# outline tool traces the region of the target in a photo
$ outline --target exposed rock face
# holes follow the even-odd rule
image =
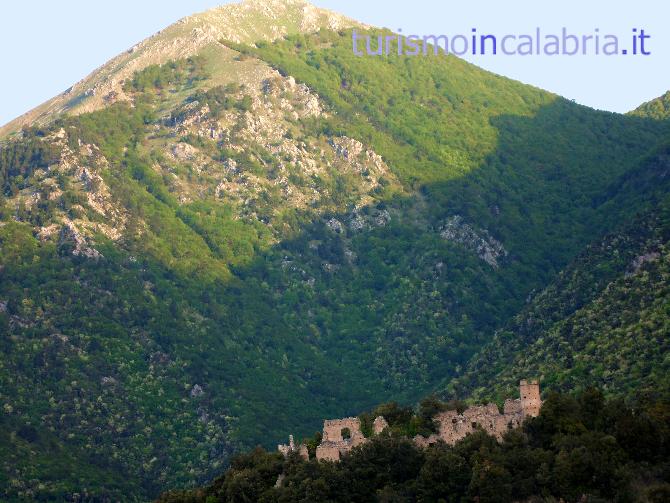
[[[59,237],[59,247],[72,246],[71,251],[72,255],[85,257],[91,259],[98,259],[103,256],[99,251],[88,245],[86,240],[84,237],[72,223],[68,221],[62,226]]]
[[[114,386],[117,384],[117,380],[115,378],[108,376],[106,376],[101,378],[101,384],[104,386]]]
[[[110,165],[96,145],[79,142],[79,147],[71,147],[72,142],[65,130],[61,128],[40,140],[58,152],[54,163],[43,169],[36,170],[34,176],[34,185],[21,190],[9,200],[11,205],[16,208],[22,206],[31,211],[41,199],[46,199],[55,203],[41,226],[35,227],[34,234],[43,242],[51,241],[75,255],[95,259],[103,256],[93,247],[91,236],[101,234],[113,240],[118,240],[121,236],[128,218],[127,210],[114,199],[109,188],[100,173]],[[73,194],[77,194],[78,199],[73,205],[72,200]],[[102,218],[90,217],[95,212]]]
[[[367,214],[363,214],[357,210],[351,213],[348,224],[349,229],[354,232],[363,231],[380,227],[384,227],[390,223],[391,219],[391,215],[387,209],[378,210],[380,209],[370,208]]]
[[[344,227],[342,223],[338,220],[334,218],[330,218],[326,223],[327,227],[332,231],[338,234],[340,234],[344,232]]]
[[[172,147],[172,154],[176,160],[184,161],[185,160],[191,160],[195,158],[196,150],[192,145],[181,142]]]
[[[364,25],[339,14],[315,7],[303,0],[246,0],[239,3],[224,5],[199,14],[186,17],[123,52],[59,95],[6,125],[0,129],[0,137],[18,130],[23,126],[35,122],[42,124],[47,123],[64,113],[76,114],[94,111],[117,101],[129,100],[123,89],[123,82],[139,71],[153,64],[163,64],[171,60],[186,58],[197,54],[206,49],[225,50],[220,44],[219,40],[229,40],[234,42],[252,44],[260,40],[275,40],[291,33],[301,32],[306,33],[315,32],[322,28],[337,30]]]
[[[638,272],[642,267],[646,263],[654,261],[660,259],[660,253],[656,252],[650,252],[639,256],[634,259],[630,265],[627,272],[626,271],[626,276],[630,276]]]
[[[363,145],[359,141],[345,137],[332,139],[329,142],[333,148],[337,156],[349,161],[356,159],[362,153],[364,149]]]
[[[447,220],[440,230],[441,238],[461,244],[466,248],[477,254],[479,258],[495,268],[499,266],[498,260],[508,255],[508,253],[502,244],[483,229],[478,232],[471,226],[464,222],[463,216],[455,215]]]
[[[347,187],[347,197],[355,201],[355,208],[361,208],[375,201],[374,193],[383,184],[398,184],[397,179],[380,156],[356,140],[343,136],[335,136],[322,139],[303,134],[306,119],[327,116],[319,96],[303,84],[299,84],[261,62],[255,62],[252,71],[247,68],[248,61],[239,61],[231,57],[229,63],[239,87],[227,92],[231,101],[250,99],[249,109],[243,110],[232,107],[213,113],[207,104],[194,101],[178,104],[172,118],[162,124],[165,133],[178,138],[198,138],[198,144],[179,142],[169,146],[169,155],[175,162],[157,164],[154,169],[170,180],[180,201],[196,201],[213,190],[215,197],[241,208],[245,217],[258,218],[257,209],[266,205],[265,201],[272,198],[282,198],[282,210],[288,207],[305,209],[326,208],[333,197],[333,179],[344,177],[356,182]],[[374,210],[370,215],[354,214],[350,223],[342,219],[327,222],[332,231],[343,234],[347,227],[358,230],[385,225],[391,220],[387,210]],[[227,151],[224,157],[211,157],[211,151],[224,145]],[[194,173],[186,180],[177,173],[187,171]],[[272,216],[265,215],[264,223],[272,223]]]

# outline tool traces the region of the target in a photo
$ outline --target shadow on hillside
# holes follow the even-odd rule
[[[347,227],[353,213],[329,214],[305,228],[297,238],[282,242],[235,273],[238,281],[225,292],[234,298],[238,323],[255,319],[255,329],[247,331],[274,351],[276,369],[282,366],[283,381],[265,381],[260,374],[240,378],[249,392],[245,399],[256,429],[253,441],[275,442],[277,432],[305,433],[318,428],[323,417],[353,414],[390,398],[413,402],[458,370],[501,324],[518,310],[530,292],[545,285],[581,248],[618,222],[601,209],[615,183],[655,146],[668,127],[653,120],[594,111],[559,98],[532,117],[500,116],[490,121],[498,132],[498,146],[479,168],[466,176],[420,187],[415,195],[382,202],[361,212],[373,216],[384,210],[394,216],[391,224],[361,232],[333,232],[323,222],[334,217]],[[472,247],[446,242],[438,234],[446,219],[457,214],[480,235],[487,231],[509,251],[497,270],[478,258]],[[258,317],[258,299],[262,299],[263,314]],[[629,206],[618,214],[638,210]]]
[[[82,296],[81,290],[62,296],[59,283],[71,270],[41,269],[39,264],[26,265],[21,277],[5,278],[18,286],[27,276],[64,309],[57,327],[64,335],[87,333],[95,329],[102,340],[126,337],[143,345],[146,368],[160,365],[164,358],[185,362],[171,385],[189,401],[179,378],[202,386],[206,392],[196,405],[212,414],[225,411],[243,444],[272,445],[292,432],[302,436],[319,429],[322,419],[354,414],[392,398],[412,403],[460,370],[476,350],[491,337],[493,331],[518,310],[532,290],[544,286],[583,246],[616,224],[605,210],[619,180],[669,131],[665,123],[595,111],[558,99],[532,117],[500,116],[491,120],[498,133],[498,146],[478,168],[465,176],[420,187],[412,196],[383,201],[359,212],[365,220],[387,211],[393,220],[359,233],[351,228],[352,211],[326,215],[305,227],[297,237],[277,244],[245,266],[234,269],[234,278],[226,284],[208,283],[178,274],[150,258],[136,265],[117,250],[96,265],[81,259],[74,260],[78,289],[100,284],[120,301],[104,313],[70,312],[68,306]],[[508,255],[501,255],[497,269],[479,258],[476,245],[449,242],[440,236],[440,228],[456,214],[480,237],[486,233],[502,243]],[[94,381],[121,372],[102,344],[84,372]],[[43,367],[64,373],[63,359],[46,354]],[[333,232],[324,222],[333,217],[346,226],[342,233]],[[130,296],[130,290],[144,291],[151,284],[151,295]],[[645,194],[621,204],[643,205]],[[623,214],[639,208],[619,208]],[[91,300],[100,293],[91,288]],[[202,326],[193,321],[203,316]]]

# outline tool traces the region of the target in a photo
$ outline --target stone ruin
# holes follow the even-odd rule
[[[542,404],[538,380],[521,380],[519,386],[520,398],[505,400],[502,414],[494,403],[469,407],[461,414],[454,410],[440,412],[434,418],[438,427],[438,433],[425,437],[418,435],[412,439],[418,447],[425,447],[441,441],[451,445],[469,434],[481,429],[500,440],[506,431],[520,426],[526,418],[538,416]],[[368,441],[361,431],[361,424],[358,418],[351,417],[324,421],[322,440],[316,451],[316,460],[339,461],[341,457],[355,447]],[[297,450],[304,459],[310,459],[306,445],[302,444],[296,449],[292,434],[288,445],[279,445],[277,449],[285,455]],[[381,415],[373,421],[373,435],[380,435],[389,424]]]
[[[293,435],[289,435],[289,444],[278,444],[278,451],[282,453],[284,456],[288,456],[292,452],[297,451],[303,459],[308,460],[309,456],[307,447],[303,442],[296,448]]]
[[[500,440],[508,430],[519,427],[527,417],[536,417],[539,413],[542,404],[538,380],[521,380],[519,386],[520,398],[505,400],[502,414],[494,403],[470,407],[461,414],[454,410],[440,412],[434,418],[438,425],[438,433],[425,437],[417,435],[413,440],[418,446],[425,447],[439,441],[443,441],[448,444],[452,444],[480,428]]]
[[[322,440],[316,451],[316,458],[320,460],[339,461],[341,455],[366,442],[366,439],[361,430],[360,418],[345,418],[344,419],[326,420],[324,422]]]

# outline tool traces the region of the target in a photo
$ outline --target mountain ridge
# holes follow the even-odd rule
[[[126,100],[121,83],[149,65],[166,63],[171,60],[190,57],[209,46],[218,46],[219,40],[225,39],[241,43],[253,43],[260,40],[272,40],[297,31],[315,31],[321,28],[338,29],[353,26],[366,26],[334,12],[315,7],[305,0],[242,0],[237,3],[225,4],[200,13],[186,16],[138,43],[101,66],[60,94],[0,127],[0,139],[18,131],[23,127],[34,124],[45,125],[64,113],[80,114],[97,110],[111,103]]]
[[[644,103],[629,113],[629,114],[652,118],[659,120],[666,120],[670,118],[670,90],[662,95],[656,98]]]

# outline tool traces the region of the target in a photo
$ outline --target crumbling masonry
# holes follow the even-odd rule
[[[526,417],[535,417],[539,414],[541,403],[539,385],[537,381],[531,381],[521,380],[519,386],[521,398],[505,400],[502,415],[496,404],[490,403],[484,406],[474,406],[467,409],[461,414],[456,411],[447,411],[439,413],[434,419],[438,424],[438,433],[427,437],[417,436],[413,439],[417,445],[424,447],[442,440],[446,443],[452,444],[480,428],[499,439],[510,429],[520,426]]]
[[[289,435],[289,444],[282,444],[278,445],[278,450],[286,457],[291,451],[297,451],[303,459],[308,460],[309,458],[307,447],[305,444],[302,444],[296,448],[294,441],[293,435]]]
[[[538,380],[521,380],[519,385],[520,397],[516,399],[506,399],[502,414],[494,403],[482,406],[474,406],[467,409],[461,414],[453,410],[441,412],[434,417],[438,427],[438,433],[425,437],[417,435],[413,440],[417,446],[425,447],[443,440],[446,444],[452,444],[480,428],[499,439],[510,429],[520,426],[526,418],[538,416],[542,404]],[[356,417],[324,421],[322,441],[316,450],[316,460],[339,461],[342,455],[367,441],[361,430],[360,420]],[[278,445],[279,451],[285,454],[297,450],[304,459],[308,459],[307,447],[303,444],[296,448],[291,435],[289,445]],[[379,415],[373,423],[373,433],[378,436],[388,425],[385,419]]]

